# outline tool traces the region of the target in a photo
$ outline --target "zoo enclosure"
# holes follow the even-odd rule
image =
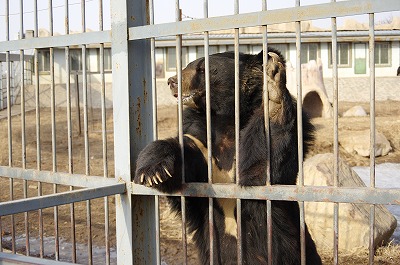
[[[26,51],[33,49],[35,65],[35,84],[39,100],[39,85],[37,49],[50,48],[51,103],[50,118],[52,136],[51,165],[49,169],[44,169],[42,158],[40,105],[35,106],[36,152],[33,165],[27,163],[27,141],[24,102],[24,70],[21,71],[21,94],[20,139],[13,138],[13,118],[10,107],[7,109],[8,149],[8,158],[0,167],[0,176],[8,179],[10,199],[0,204],[1,225],[9,217],[12,225],[12,256],[3,252],[1,258],[18,261],[24,257],[16,254],[16,233],[14,215],[24,213],[25,250],[29,261],[30,249],[29,230],[31,221],[29,215],[36,210],[41,221],[43,208],[54,207],[54,224],[55,234],[54,251],[56,260],[60,260],[58,230],[58,206],[70,204],[71,234],[75,233],[75,202],[86,201],[86,218],[88,262],[92,264],[91,199],[104,198],[106,263],[110,262],[108,219],[108,196],[116,194],[116,235],[118,264],[160,264],[159,195],[165,195],[154,190],[131,183],[131,176],[135,160],[140,150],[148,143],[157,137],[157,127],[155,67],[155,38],[166,36],[176,36],[177,70],[180,92],[182,34],[203,33],[205,54],[209,53],[209,31],[235,29],[235,57],[238,57],[240,39],[239,28],[258,26],[263,27],[263,49],[268,50],[268,24],[295,22],[297,55],[296,61],[298,98],[301,98],[301,82],[300,51],[302,35],[300,21],[327,18],[332,18],[332,34],[334,101],[334,146],[335,160],[334,187],[316,187],[304,186],[302,155],[299,164],[299,186],[267,186],[243,189],[234,184],[212,184],[212,177],[209,173],[209,183],[186,184],[182,192],[172,196],[180,196],[183,202],[186,196],[209,197],[210,208],[214,201],[210,198],[228,198],[237,199],[237,207],[240,211],[240,199],[266,199],[269,214],[272,200],[299,200],[301,212],[303,265],[304,261],[304,201],[334,202],[335,206],[334,261],[338,263],[338,203],[370,203],[370,227],[374,226],[374,204],[400,204],[400,189],[375,189],[375,161],[374,148],[371,148],[371,182],[369,188],[348,188],[338,187],[338,80],[336,60],[337,56],[337,40],[336,17],[364,14],[369,14],[369,28],[371,147],[375,142],[375,114],[374,13],[400,10],[400,2],[396,0],[331,2],[326,4],[307,6],[300,6],[299,0],[293,8],[269,10],[263,0],[263,11],[239,15],[239,3],[235,0],[235,15],[208,18],[208,3],[204,0],[204,18],[190,21],[180,21],[179,1],[176,1],[176,22],[154,25],[153,1],[132,1],[116,0],[111,2],[111,30],[103,30],[103,9],[99,3],[99,31],[87,32],[85,21],[85,0],[81,4],[82,33],[70,35],[68,23],[65,23],[65,35],[54,36],[52,27],[53,15],[52,1],[49,2],[50,37],[38,37],[37,1],[35,1],[34,38],[25,40],[22,33],[18,40],[10,40],[8,28],[10,23],[9,1],[5,0],[6,40],[0,43],[0,52],[5,52],[7,72],[6,80],[7,106],[10,106],[11,79],[10,74],[10,56],[17,50],[22,65]],[[66,170],[59,169],[57,160],[56,115],[54,88],[54,48],[65,48],[65,71],[69,71],[70,45],[82,45],[82,59],[87,57],[87,45],[99,44],[100,61],[104,62],[104,43],[112,43],[114,156],[115,178],[111,178],[108,169],[106,111],[103,103],[101,110],[102,173],[96,176],[92,173],[90,150],[90,133],[88,128],[86,60],[82,60],[84,115],[83,173],[78,175],[73,168],[79,161],[73,160],[73,135],[71,121],[71,91],[69,73],[66,80],[67,130],[64,140],[68,142],[68,161]],[[16,199],[14,195],[15,182],[22,180],[24,198]],[[180,93],[178,105],[179,113],[179,138],[182,143],[182,99]],[[185,216],[182,215],[183,246],[186,261],[187,238],[185,226]],[[42,183],[52,183],[54,194],[42,195]],[[28,183],[38,183],[38,192],[36,196],[28,196]],[[104,104],[104,69],[100,69],[102,89],[101,99]],[[21,0],[20,32],[24,32],[24,14]],[[370,263],[373,264],[373,233],[370,234]],[[65,4],[65,21],[69,22],[68,0]],[[15,146],[20,147],[19,162],[16,158]],[[72,261],[76,262],[76,248],[72,248]],[[238,243],[238,261],[241,262],[241,245]],[[40,257],[44,256],[44,248],[41,242]],[[60,193],[58,185],[69,189]],[[238,92],[238,73],[236,69],[236,88]],[[299,116],[299,127],[301,127],[301,116]],[[298,154],[302,154],[301,143]],[[208,129],[211,122],[208,115]],[[240,230],[237,235],[240,243]],[[41,241],[44,234],[39,234]],[[299,100],[298,109],[302,107]],[[240,214],[238,220],[240,228]]]

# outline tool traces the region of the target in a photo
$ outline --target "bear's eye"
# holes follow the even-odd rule
[[[203,73],[205,73],[205,69],[201,67],[197,69],[198,72],[202,74]]]

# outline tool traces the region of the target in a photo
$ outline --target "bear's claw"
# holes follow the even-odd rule
[[[171,179],[172,177],[172,176],[170,172],[169,172],[165,166],[163,166],[164,169],[167,174]]]
[[[156,169],[151,169],[138,174],[137,177],[134,178],[134,182],[138,184],[144,185],[148,187],[152,187],[163,183],[168,179],[173,177],[172,175],[165,165],[160,165],[160,167]]]

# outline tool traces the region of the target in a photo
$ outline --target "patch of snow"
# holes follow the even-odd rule
[[[59,260],[66,262],[72,262],[72,244],[61,237],[59,240]],[[44,258],[55,260],[55,237],[43,237],[44,253]],[[104,247],[92,246],[92,258],[93,264],[106,264],[106,250]],[[76,255],[77,263],[82,264],[88,264],[88,246],[85,244],[80,244],[76,243]],[[29,241],[30,243],[30,256],[40,257],[40,239],[36,238],[30,237]],[[26,237],[24,233],[23,235],[16,237],[15,241],[17,252],[25,253],[25,243]],[[115,248],[110,248],[110,264],[117,264],[117,256]],[[12,240],[11,236],[4,236],[3,239],[3,243],[10,244]]]
[[[384,163],[376,165],[375,170],[375,184],[377,188],[400,189],[400,164],[396,163]],[[391,238],[396,243],[400,244],[400,205],[385,205],[390,212],[394,215],[397,220],[397,227],[393,234]],[[353,167],[356,173],[357,173],[367,186],[370,186],[370,167]]]

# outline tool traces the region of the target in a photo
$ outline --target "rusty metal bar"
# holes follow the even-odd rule
[[[164,36],[170,36],[180,34],[198,33],[206,31],[212,31],[235,28],[239,28],[292,22],[327,18],[332,17],[339,17],[364,14],[374,12],[381,12],[398,11],[400,8],[400,2],[397,0],[383,0],[379,1],[369,0],[354,0],[352,1],[343,1],[339,2],[305,6],[300,6],[289,8],[256,12],[244,14],[216,17],[186,21],[179,23],[174,22],[140,27],[135,27],[129,28],[129,38],[130,40]]]
[[[369,13],[369,52],[370,84],[370,188],[373,189],[375,188],[375,154],[376,138],[375,105],[375,46],[374,23],[374,13]],[[371,203],[370,208],[370,219],[369,217],[370,225],[370,229],[369,252],[369,264],[373,265],[374,261],[374,250],[375,252],[374,243],[374,237],[375,215],[375,205]]]
[[[335,159],[333,169],[333,177],[334,187],[338,187],[339,179],[339,156],[338,123],[338,116],[339,118],[338,109],[338,76],[337,55],[338,57],[337,48],[337,22],[336,17],[331,18],[332,42],[332,67],[333,89],[333,113],[334,111],[333,118],[333,150]],[[333,261],[335,265],[337,265],[339,260],[338,254],[339,226],[339,204],[334,202],[334,208],[333,231]],[[336,0],[332,0],[331,2],[336,2]]]
[[[56,109],[55,96],[56,92],[55,91],[55,86],[54,63],[54,48],[50,46],[50,77],[51,97],[50,95],[51,103],[51,123],[52,141],[52,168],[53,172],[57,172],[57,160],[56,123],[55,113]],[[54,222],[55,252],[55,260],[58,261],[59,259],[59,227],[58,208],[56,205],[53,210]],[[52,0],[48,0],[48,5],[49,27],[49,32],[50,36],[53,36],[53,13]],[[53,193],[57,194],[58,190],[57,184],[53,184]]]
[[[183,118],[182,111],[183,113],[182,90],[182,35],[176,35],[176,68],[178,83],[178,134],[179,142],[181,146],[182,164],[184,166],[184,152],[183,143],[184,145],[183,136]],[[183,196],[181,196],[181,208],[182,230],[182,244],[184,255],[184,264],[187,264],[187,244],[186,221],[186,198]],[[179,4],[179,0],[175,0],[175,20],[180,23],[182,15],[181,10]],[[186,167],[182,166],[182,183],[185,183],[185,168]]]
[[[235,70],[234,74],[235,94],[235,172],[236,184],[239,184],[239,151],[240,129],[240,81],[239,77],[240,73],[239,62],[239,52],[240,48],[239,39],[239,28],[234,28],[234,56],[235,60],[234,62]],[[242,265],[243,261],[242,222],[242,207],[241,200],[237,198],[236,203],[237,229],[237,263]],[[239,14],[239,0],[234,0],[234,14],[237,15]]]
[[[52,260],[33,257],[24,256],[20,255],[14,255],[9,253],[1,252],[0,253],[0,261],[4,264],[25,264],[46,265],[70,265],[70,263]]]
[[[26,131],[25,124],[26,126],[25,109],[25,85],[24,74],[25,74],[24,70],[25,65],[24,58],[24,50],[19,50],[20,58],[20,84],[21,106],[20,104],[21,112],[21,145],[22,149],[21,156],[22,168],[25,169],[26,167]],[[29,224],[28,220],[29,220],[28,212],[25,212],[24,215],[25,241],[25,253],[28,257],[30,253],[29,234]],[[24,39],[24,27],[23,2],[24,1],[20,0],[19,4],[20,14],[19,16],[20,20],[20,24],[19,39]],[[26,198],[28,197],[27,190],[27,181],[23,179],[23,197]]]
[[[24,49],[43,48],[72,46],[77,45],[105,43],[111,42],[111,31],[110,30],[106,31],[95,31],[91,32],[79,33],[71,35],[65,35],[46,37],[35,38],[19,40],[4,41],[0,42],[0,52],[13,51]]]
[[[187,183],[183,185],[182,192],[169,194],[163,193],[137,184],[131,183],[131,189],[133,194],[142,195],[150,195],[204,197],[240,199],[269,200],[307,201],[324,202],[352,203],[367,204],[391,204],[400,205],[400,189],[394,189],[373,188],[363,187],[361,188],[341,187],[336,188],[332,186],[323,187],[317,186],[306,186],[282,185],[260,186],[248,187],[244,188],[233,184],[221,184],[195,183]]]
[[[11,110],[11,73],[10,56],[10,52],[6,50],[6,67],[7,71],[6,75],[7,91],[7,113],[8,135],[8,155],[9,157],[8,162],[8,166],[11,167],[13,166],[12,145],[12,127],[11,119],[12,121]],[[12,214],[10,218],[11,226],[12,248],[12,253],[14,254],[16,253],[15,240],[15,222],[14,217]],[[6,6],[5,10],[6,12],[5,16],[6,32],[6,41],[9,41],[9,25],[10,27],[9,20],[9,0],[5,0]],[[9,182],[9,186],[10,200],[13,200],[14,192],[13,190],[14,180],[10,178]]]
[[[57,194],[44,195],[40,197],[32,197],[24,199],[14,200],[6,202],[0,203],[0,215],[3,216],[10,215],[22,212],[35,210],[40,209],[82,201],[92,199],[123,193],[127,190],[124,183],[116,183],[111,185],[88,188],[77,190],[57,193]]]
[[[302,105],[302,89],[301,66],[301,21],[295,21],[296,37],[296,76],[297,98],[297,123],[298,145],[298,168],[299,166],[298,175],[298,186],[304,186],[303,153],[304,153],[303,146],[303,136]],[[305,218],[304,201],[299,201],[300,225],[300,237],[301,259],[301,264],[304,265],[306,264],[306,254],[305,231]],[[300,7],[300,0],[296,0],[296,7]]]
[[[116,179],[105,178],[100,176],[89,176],[81,174],[72,174],[60,172],[44,171],[29,169],[24,170],[20,168],[4,166],[0,166],[0,177],[7,177],[13,179],[25,179],[31,181],[37,181],[64,185],[82,187],[96,187],[104,185],[111,185],[117,183]]]
[[[150,42],[151,72],[151,79],[152,101],[152,108],[153,120],[152,118],[153,129],[152,131],[154,140],[158,139],[157,111],[157,88],[156,81],[157,83],[156,76],[156,57],[155,38],[151,38]],[[159,196],[155,196],[154,213],[155,211],[155,224],[156,246],[156,259],[157,265],[161,265],[160,233],[160,209]],[[150,25],[154,25],[154,1],[150,0],[149,3],[149,11],[148,9],[150,20]]]
[[[39,66],[38,49],[34,49],[34,64],[35,74],[34,72],[35,78],[35,106],[36,128],[36,168],[39,172],[41,169],[41,141],[40,134],[41,136],[40,117],[40,90],[39,83],[40,85],[39,78]],[[40,257],[43,258],[44,254],[44,235],[43,214],[42,209],[38,209],[39,234],[40,246]],[[38,11],[37,0],[34,0],[34,38],[38,38]],[[42,196],[42,184],[39,180],[38,184],[38,196]]]
[[[67,137],[68,147],[68,173],[72,175],[74,171],[73,160],[73,156],[72,147],[73,149],[72,140],[72,114],[71,105],[72,107],[71,98],[71,79],[70,50],[67,45],[65,48],[65,53],[66,85],[67,114],[67,129],[68,133]],[[77,261],[76,237],[75,216],[75,207],[74,203],[70,203],[70,216],[71,230],[70,228],[71,238],[72,252],[71,254],[72,262],[76,263]],[[65,0],[64,21],[65,34],[67,35],[70,33],[69,26],[69,0]],[[74,187],[70,185],[70,191],[74,191]],[[79,108],[79,103],[77,107]]]
[[[205,69],[205,79],[206,101],[206,128],[207,136],[206,134],[207,144],[207,165],[208,183],[211,184],[213,183],[213,177],[212,173],[213,167],[212,158],[213,160],[212,151],[212,135],[211,106],[211,98],[209,58],[209,33],[207,30],[204,34],[204,47]],[[215,250],[214,241],[214,210],[214,202],[213,198],[208,198],[208,211],[209,233],[209,253],[210,265],[214,265],[214,254]],[[204,0],[203,3],[204,18],[208,18],[208,0]]]
[[[105,89],[105,84],[104,61],[104,45],[102,42],[100,45],[100,60],[101,90],[101,102],[102,124],[102,139],[103,161],[103,170],[104,178],[108,178],[108,162],[107,137],[106,114],[106,105],[105,98],[106,100]],[[109,222],[110,224],[109,215],[109,201],[107,195],[104,199],[104,215],[105,215],[104,219],[105,247],[106,251],[105,262],[108,265],[110,264],[110,235]],[[101,0],[99,0],[99,30],[103,32],[103,4]]]
[[[269,107],[269,95],[268,88],[267,67],[266,69],[268,58],[268,29],[266,24],[262,27],[263,61],[263,101],[264,109],[263,107],[264,115],[264,121],[266,140],[267,151],[266,153],[267,157],[266,166],[266,185],[269,186],[271,185],[271,170],[270,159],[271,153],[270,146],[271,148],[270,135],[270,130]],[[273,254],[272,251],[272,205],[271,200],[266,200],[267,221],[267,245],[268,257],[267,261],[268,265],[272,265]],[[262,3],[262,10],[265,11],[267,10],[267,0],[263,0]]]
[[[152,92],[149,88],[151,77],[151,67],[135,67],[135,65],[149,65],[151,49],[149,40],[128,41],[128,26],[141,26],[148,23],[148,2],[144,0],[133,1],[115,0],[111,2],[112,18],[112,27],[113,97],[113,102],[117,102],[113,107],[113,114],[114,127],[119,129],[114,131],[114,147],[115,177],[130,183],[131,173],[134,169],[134,163],[139,153],[147,144],[153,140],[152,101],[143,99],[147,96],[152,98]],[[117,250],[118,262],[126,264],[157,264],[155,254],[156,250],[154,198],[149,196],[132,196],[131,192],[116,197],[116,210]]]
[[[88,93],[87,70],[86,58],[87,56],[87,49],[86,45],[82,45],[82,76],[83,94],[84,116],[84,135],[85,157],[85,174],[90,176],[90,159],[89,141],[88,110]],[[91,213],[91,203],[88,199],[86,202],[86,222],[88,249],[88,264],[93,264],[92,241]],[[86,32],[86,17],[85,15],[86,11],[86,7],[85,0],[81,0],[81,13],[82,33]]]

